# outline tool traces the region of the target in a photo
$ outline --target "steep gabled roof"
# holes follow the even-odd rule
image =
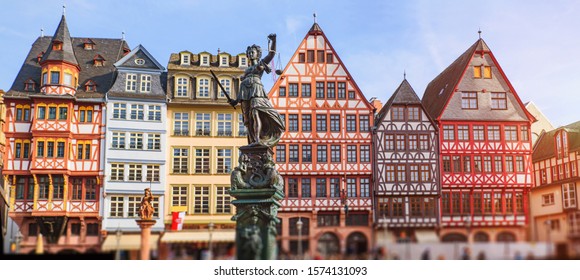
[[[65,61],[70,63],[74,65],[79,65],[75,56],[73,45],[66,21],[65,15],[63,15],[50,44],[40,63],[47,61]],[[53,45],[57,42],[62,43],[62,50],[53,50]]]
[[[399,86],[392,95],[379,112],[375,121],[375,125],[377,125],[382,121],[393,105],[418,105],[424,110],[421,100],[416,93],[408,81],[404,79]],[[431,120],[430,116],[427,117]]]
[[[424,107],[433,119],[437,119],[442,113],[448,101],[451,97],[462,77],[473,56],[477,51],[484,52],[488,52],[490,51],[486,43],[481,39],[479,39],[442,72],[429,83],[423,96],[422,102]]]
[[[137,53],[142,52],[146,57],[158,70],[163,71],[165,70],[165,67],[164,67],[149,53],[145,47],[140,44],[139,45],[114,64],[114,66],[118,68],[122,67],[141,68],[149,68],[152,66],[148,65],[139,65],[135,64],[132,60],[131,63],[129,60],[137,56]]]
[[[560,131],[564,130],[567,132],[568,144],[568,151],[580,151],[580,121],[570,124],[550,131],[542,134],[535,145],[532,157],[533,162],[535,162],[549,158],[556,157],[556,146],[554,136]]]

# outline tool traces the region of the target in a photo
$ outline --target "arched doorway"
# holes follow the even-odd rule
[[[467,242],[467,236],[464,235],[459,233],[451,233],[444,235],[442,239],[442,242]]]
[[[347,238],[347,251],[347,255],[351,255],[350,256],[362,254],[367,252],[368,248],[368,242],[366,236],[359,232],[357,232],[350,234]]]
[[[340,252],[340,246],[338,237],[335,234],[328,232],[322,235],[319,239],[317,248],[319,252],[323,255],[328,256],[341,253]]]
[[[489,242],[490,240],[489,235],[487,233],[483,232],[478,232],[474,234],[474,242]]]
[[[500,232],[497,236],[497,242],[514,242],[516,241],[516,237],[514,233],[503,231],[505,232]]]

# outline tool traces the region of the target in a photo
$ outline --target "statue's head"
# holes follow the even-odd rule
[[[262,54],[261,47],[257,45],[253,44],[255,45],[249,46],[247,47],[246,54],[247,56],[250,60],[257,59],[261,58]]]

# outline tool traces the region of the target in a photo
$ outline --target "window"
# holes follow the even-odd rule
[[[573,183],[567,183],[562,185],[563,204],[563,208],[565,209],[572,208],[576,208],[577,206],[576,199],[577,201],[576,195],[575,184]]]
[[[29,79],[25,81],[25,91],[33,91],[35,90],[35,86],[36,84],[33,79]]]
[[[211,132],[211,114],[209,113],[196,113],[196,129],[195,127],[196,136],[209,136]]]
[[[289,145],[289,162],[299,162],[299,145]]]
[[[207,55],[201,55],[200,67],[201,66],[209,66],[209,56]]]
[[[492,77],[491,66],[483,66],[484,72],[484,78],[488,79]]]
[[[53,106],[49,106],[48,111],[49,109],[48,118],[50,120],[56,120],[57,116],[57,108]]]
[[[418,182],[419,180],[419,166],[413,164],[409,166],[409,178],[411,182]]]
[[[299,53],[299,63],[304,63],[305,61],[305,53]]]
[[[486,215],[491,215],[492,213],[492,202],[491,193],[483,193],[483,213]]]
[[[420,112],[419,107],[408,107],[408,120],[411,121],[419,121],[421,120],[421,116]]]
[[[473,193],[473,209],[474,215],[481,215],[482,213],[482,194],[480,193]]]
[[[325,98],[324,90],[325,90],[324,82],[316,82],[316,98],[321,99]]]
[[[54,144],[56,144],[52,141],[48,141],[47,144],[47,157],[51,158],[54,157]]]
[[[451,141],[455,140],[455,129],[454,125],[444,125],[443,128],[443,140]]]
[[[316,62],[314,60],[314,50],[307,50],[307,60],[308,58],[307,62],[310,63]]]
[[[484,163],[484,172],[488,173],[492,171],[492,169],[491,156],[485,156],[483,157]]]
[[[488,131],[487,136],[489,141],[500,141],[500,127],[495,125],[489,125],[488,127]]]
[[[469,156],[463,156],[463,172],[468,173],[472,172],[471,171],[471,157]]]
[[[347,162],[352,163],[356,163],[357,161],[357,146],[355,145],[348,145],[347,148]]]
[[[148,108],[148,120],[151,121],[161,121],[161,106],[157,105],[149,105]]]
[[[126,77],[126,85],[125,90],[129,92],[134,92],[136,91],[137,75],[135,74],[127,74]]]
[[[188,65],[190,64],[190,55],[188,54],[182,54],[181,59],[181,64]]]
[[[429,150],[429,135],[428,135],[423,134],[419,135],[419,149],[425,151]]]
[[[302,162],[312,162],[312,146],[310,145],[302,145]]]
[[[68,86],[73,87],[72,79],[72,75],[68,73],[65,73],[64,75],[64,79],[63,84]]]
[[[144,120],[144,105],[142,104],[131,104],[131,108],[130,117],[131,120]]]
[[[516,141],[518,140],[517,133],[517,126],[505,126],[504,129],[505,140],[508,141]]]
[[[491,108],[494,109],[507,109],[507,102],[506,93],[491,93]]]
[[[67,118],[68,108],[66,107],[59,107],[58,110],[59,111],[58,118],[60,120],[66,120]]]
[[[503,172],[503,165],[502,156],[494,156],[494,164],[495,172]]]
[[[406,180],[406,166],[404,165],[397,165],[396,167],[396,171],[397,181],[400,182],[405,182]]]
[[[387,182],[396,182],[395,177],[395,169],[394,165],[385,165],[386,179]]]
[[[317,148],[317,162],[327,162],[327,146],[325,145],[318,145]]]
[[[484,126],[482,125],[474,125],[473,128],[473,140],[478,141],[484,141],[485,139],[484,134],[485,136],[484,130]]]
[[[473,67],[474,73],[474,78],[482,78],[481,66],[475,66]]]
[[[300,86],[302,86],[302,91],[301,96],[304,97],[311,97],[311,84],[308,84],[304,83]]]
[[[301,181],[301,197],[306,198],[310,198],[311,196],[311,182],[310,178],[302,178]]]
[[[276,146],[276,162],[279,163],[285,163],[286,161],[286,145],[280,145],[280,144]]]
[[[347,178],[346,186],[347,190],[347,197],[356,197],[357,195],[357,193],[356,188],[357,190],[356,178]]]
[[[289,198],[297,198],[298,196],[298,182],[296,178],[288,178],[287,189],[287,194]]]
[[[247,135],[247,131],[245,126],[244,123],[243,118],[243,114],[238,114],[238,136],[245,136]]]
[[[333,63],[333,54],[331,53],[327,53],[326,56],[326,62],[329,63]]]
[[[127,217],[139,217],[140,207],[140,202],[141,198],[137,196],[129,196],[128,199],[128,210]]]
[[[125,149],[125,133],[123,132],[113,132],[112,135],[112,148],[115,149]]]
[[[118,163],[115,163],[111,164],[111,176],[110,180],[113,181],[124,181],[124,164]]]
[[[22,143],[16,143],[15,146],[15,158],[20,158],[22,157],[21,152],[22,147]]]
[[[548,193],[550,194],[546,194],[542,195],[542,206],[553,205],[555,202],[555,198],[554,193]]]
[[[197,97],[200,98],[209,98],[209,79],[205,78],[199,78],[198,81],[198,86]]]
[[[227,214],[231,213],[231,197],[229,194],[228,189],[229,191],[229,186],[220,186],[216,187],[216,214]]]
[[[122,196],[112,196],[110,200],[110,217],[123,217],[124,200]]]
[[[516,206],[516,213],[521,215],[522,214],[524,213],[523,206],[523,194],[521,193],[517,193],[515,194]]]
[[[143,133],[130,133],[129,144],[129,149],[133,149],[142,150],[143,148]]]
[[[325,55],[325,51],[323,50],[318,50],[317,53],[317,62],[320,63],[324,63]]]
[[[74,200],[82,200],[82,186],[83,180],[81,179],[73,179],[72,182],[72,195],[71,199]]]
[[[288,96],[291,97],[298,97],[298,84],[296,83],[290,83],[288,86]]]
[[[188,136],[189,134],[189,113],[175,113],[174,116],[174,136]]]
[[[123,103],[114,103],[113,106],[113,119],[126,119],[127,108],[127,104]]]
[[[47,176],[38,176],[38,182],[39,194],[38,198],[41,199],[48,199],[49,195],[49,181]]]
[[[78,144],[77,145],[77,159],[80,160],[90,160],[91,158],[91,145],[89,144],[84,144],[80,143]]]
[[[395,197],[390,199],[391,203],[392,210],[391,211],[391,216],[394,217],[403,217],[405,213],[404,208],[404,201],[402,197]]]
[[[391,119],[394,121],[403,121],[405,120],[404,111],[404,107],[394,106],[393,106],[391,110]]]
[[[171,206],[187,206],[187,186],[173,186],[171,187],[172,193],[171,201]]]
[[[338,95],[338,99],[346,99],[346,83],[344,82],[339,82],[337,83],[338,87],[337,94]]]
[[[193,209],[193,213],[196,214],[209,214],[209,186],[195,186],[194,188]]]
[[[180,77],[178,79],[177,77],[176,88],[176,97],[186,97],[188,96],[188,92],[189,82],[188,78]]]
[[[51,76],[51,84],[59,84],[60,82],[60,72],[56,71],[52,71],[50,72]]]
[[[307,114],[309,115],[302,115],[302,131],[311,131],[311,123],[312,123],[311,119],[311,115]]]
[[[240,57],[240,66],[243,67],[247,67],[247,58],[245,57]]]
[[[226,174],[230,172],[231,171],[232,161],[232,149],[217,149],[217,168],[216,170],[218,174]]]
[[[460,162],[461,157],[459,156],[454,156],[452,157],[453,163],[452,161],[453,167],[453,172],[459,173],[462,172],[461,167],[461,160]]]
[[[353,100],[357,98],[356,97],[355,91],[348,91],[348,98]]]
[[[460,201],[460,197],[461,193],[455,192],[450,194],[452,195],[451,196],[452,212],[455,214],[461,214]]]
[[[129,164],[128,177],[128,181],[142,181],[142,166],[139,164]]]
[[[316,117],[316,121],[317,131],[322,132],[326,132],[327,130],[327,116],[325,115],[318,115],[317,113]]]
[[[158,165],[148,165],[146,166],[147,170],[147,176],[146,180],[149,182],[160,182],[160,166]]]
[[[43,141],[37,141],[37,157],[41,158],[44,157],[44,150],[45,142]]]
[[[174,148],[173,151],[173,173],[178,174],[187,174],[188,172],[188,148]]]
[[[522,125],[521,128],[521,141],[529,141],[529,130],[528,126]]]
[[[298,115],[296,114],[289,114],[288,117],[288,131],[290,131],[294,132],[299,130],[298,123]]]
[[[341,162],[341,146],[339,145],[331,145],[331,162]]]
[[[317,178],[316,181],[316,197],[327,197],[326,186],[326,179],[324,178]]]
[[[232,136],[232,118],[233,118],[232,114],[217,113],[217,135],[220,136]]]
[[[516,172],[524,172],[524,165],[523,156],[516,156]]]
[[[286,95],[286,87],[284,86],[280,86],[279,89],[279,97],[285,97]]]
[[[369,124],[370,124],[369,120],[369,116],[367,115],[360,115],[359,118],[359,126],[360,132],[368,132],[369,130]]]
[[[195,151],[195,158],[194,162],[195,174],[209,174],[210,172],[210,149],[204,148],[197,148]]]
[[[57,143],[57,153],[56,157],[59,158],[64,158],[65,154],[65,143],[60,141],[58,142]]]
[[[361,178],[360,181],[360,196],[363,197],[370,197],[370,179],[368,178]]]
[[[442,157],[443,165],[443,171],[446,172],[451,172],[451,163],[450,156],[444,156]]]
[[[38,120],[42,120],[46,119],[46,106],[37,106],[37,118]],[[17,112],[17,121],[18,119],[18,110]],[[18,107],[17,110],[19,109]]]
[[[406,148],[406,139],[405,135],[396,135],[396,150],[400,151],[404,151]]]
[[[467,125],[458,125],[457,128],[457,137],[459,141],[469,141],[469,126]]]
[[[220,83],[223,87],[225,89],[225,93],[226,93],[231,96],[231,80],[229,79],[220,79]],[[219,97],[225,97],[224,91],[220,89],[219,93],[220,91]]]
[[[140,91],[146,93],[151,92],[151,75],[141,75],[141,84]]]
[[[339,226],[340,223],[338,214],[318,214],[317,219],[317,224],[319,227],[338,226]]]
[[[423,182],[427,182],[431,181],[430,174],[430,172],[429,165],[421,165],[420,168],[420,181]]]
[[[98,186],[97,183],[96,179],[86,179],[85,186],[85,200],[96,200],[97,186]]]
[[[356,115],[347,115],[346,118],[346,128],[347,132],[356,132]]]
[[[330,131],[333,132],[339,132],[340,130],[340,115],[336,115],[332,114],[334,115],[330,115]]]
[[[80,107],[79,112],[79,122],[84,123],[88,123],[93,122],[93,110],[89,107]]]
[[[360,161],[363,162],[370,162],[370,145],[361,145],[360,148]]]
[[[385,149],[389,151],[393,151],[395,148],[395,142],[394,138],[395,136],[390,134],[386,134],[388,135],[385,135]]]
[[[221,56],[220,59],[220,66],[227,66],[225,67],[229,66],[229,64],[228,57],[226,56]]]
[[[461,103],[462,109],[476,109],[478,108],[477,99],[477,93],[473,92],[462,92],[461,95]]]
[[[327,95],[327,98],[332,98],[332,99],[336,98],[335,85],[335,83],[333,82],[327,82],[326,88],[327,87],[326,91]]]

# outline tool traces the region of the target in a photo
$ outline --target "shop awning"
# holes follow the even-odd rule
[[[433,230],[419,230],[415,231],[415,236],[417,240],[418,243],[438,243],[440,242],[438,237],[435,231]]]
[[[123,250],[140,250],[141,244],[141,238],[140,234],[125,234],[121,235],[120,239],[114,234],[109,234],[106,238],[102,245],[102,252],[114,251],[118,249]],[[150,250],[156,250],[158,246],[159,234],[151,234],[150,242]]]
[[[203,242],[209,242],[210,238],[210,234],[206,229],[201,231],[183,231],[165,232],[161,239],[161,243],[180,243]],[[212,231],[211,238],[212,242],[235,242],[235,230],[222,230],[218,231]]]

